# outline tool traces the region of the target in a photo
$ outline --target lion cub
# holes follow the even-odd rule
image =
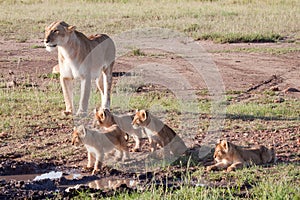
[[[88,152],[88,162],[87,167],[88,169],[92,168],[92,157],[96,158],[95,159],[94,168],[92,174],[95,174],[99,169],[99,161],[102,165],[104,154],[108,153],[116,148],[116,149],[120,151],[120,156],[119,160],[123,158],[123,162],[127,158],[129,158],[127,143],[124,137],[124,134],[116,124],[107,129],[104,133],[94,130],[88,129],[81,125],[82,126],[75,127],[72,136],[72,145],[78,145],[83,142]]]
[[[214,157],[216,164],[207,167],[208,171],[212,170],[221,169],[227,168],[227,172],[233,171],[234,170],[238,168],[242,168],[243,166],[247,166],[251,164],[264,164],[268,163],[275,162],[276,158],[275,157],[275,151],[273,148],[269,149],[268,148],[264,146],[260,146],[256,148],[245,148],[235,145],[231,143],[226,140],[222,140],[221,142],[217,143],[215,148]]]
[[[129,115],[117,116],[112,114],[108,109],[104,109],[100,108],[99,110],[95,109],[95,118],[101,127],[108,128],[113,125],[116,124],[120,127],[121,130],[133,137],[135,144],[134,151],[140,151],[140,138],[142,137],[143,133],[143,128],[134,129],[131,123],[134,116],[135,115]]]
[[[144,127],[146,133],[149,139],[150,144],[151,148],[151,152],[155,151],[158,145],[165,148],[166,152],[167,153],[171,153],[170,152],[177,156],[182,155],[187,149],[187,148],[184,142],[169,126],[165,124],[161,121],[145,110],[141,110],[139,111],[137,110],[132,122],[133,127],[135,128]]]

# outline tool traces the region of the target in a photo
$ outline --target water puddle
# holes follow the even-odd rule
[[[87,186],[94,189],[109,189],[114,190],[123,185],[125,185],[130,188],[137,187],[137,181],[132,179],[125,179],[113,177],[106,178],[100,178],[95,176],[91,176],[90,174],[71,172],[73,173],[64,173],[60,171],[52,171],[42,174],[26,174],[10,175],[0,176],[0,180],[4,180],[8,182],[14,180],[14,181],[35,182],[49,179],[58,181],[58,188],[63,189],[68,189],[75,188],[79,186]]]
[[[118,179],[104,178],[102,179],[96,180],[89,183],[88,182],[88,186],[91,188],[98,189],[111,189],[115,190],[121,186],[121,185],[125,185],[130,188],[136,187],[137,186],[137,182],[136,180],[124,179]]]
[[[64,175],[62,174],[64,173],[60,172],[51,171],[51,172],[43,174],[40,175],[35,177],[33,180],[33,181],[37,181],[47,179],[53,180],[54,179],[58,179],[62,177]]]

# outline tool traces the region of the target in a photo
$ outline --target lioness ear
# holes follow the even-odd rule
[[[222,148],[223,147],[225,151],[228,151],[228,144],[227,140],[222,140],[221,143]]]
[[[68,26],[67,28],[67,32],[71,33],[71,32],[75,31],[76,27],[77,26]]]
[[[145,110],[141,110],[140,112],[141,116],[141,120],[144,121],[147,119],[147,111]]]
[[[93,111],[94,114],[97,114],[98,110],[96,107]]]

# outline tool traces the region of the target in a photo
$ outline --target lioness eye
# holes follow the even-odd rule
[[[53,32],[57,34],[59,33],[59,30],[54,30]]]

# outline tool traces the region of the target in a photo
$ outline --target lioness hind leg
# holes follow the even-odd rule
[[[86,115],[88,107],[88,103],[90,95],[91,85],[91,79],[87,76],[86,78],[81,80],[81,90],[80,97],[79,108],[76,114],[77,115]]]

